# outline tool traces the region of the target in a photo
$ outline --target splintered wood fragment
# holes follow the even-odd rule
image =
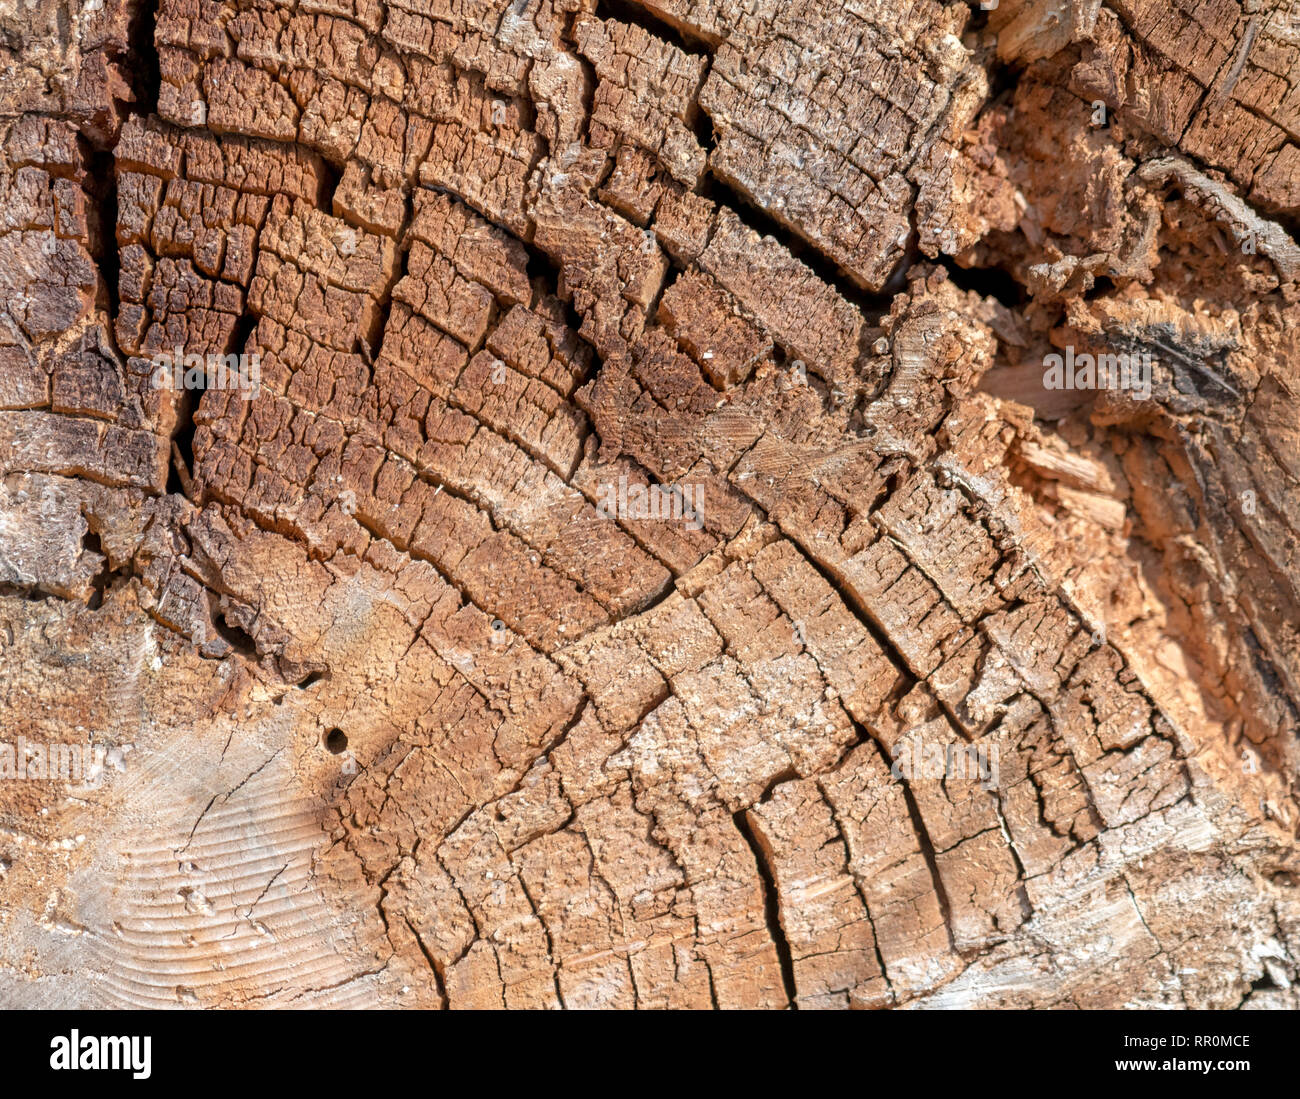
[[[1219,223],[1227,228],[1237,246],[1259,251],[1271,258],[1283,280],[1294,282],[1300,279],[1300,247],[1280,225],[1262,217],[1222,183],[1208,177],[1182,158],[1166,157],[1149,161],[1139,169],[1139,177],[1158,184],[1172,178],[1194,201],[1205,206]]]

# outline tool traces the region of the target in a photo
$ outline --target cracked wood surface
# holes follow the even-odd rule
[[[1300,727],[1300,16],[1286,3],[1004,0],[992,11],[931,0],[311,0],[108,0],[66,8],[41,0],[0,8],[6,79],[0,95],[0,739],[107,749],[100,782],[0,781],[0,999],[8,1006],[838,1007],[1300,1007],[1296,776]],[[1151,395],[1043,389],[1042,358],[1062,348],[1155,356]],[[255,359],[258,390],[157,388],[155,358],[176,353]],[[898,759],[945,761],[948,777],[891,767]],[[997,761],[994,774],[951,770],[963,758]],[[608,501],[676,500],[654,515]]]

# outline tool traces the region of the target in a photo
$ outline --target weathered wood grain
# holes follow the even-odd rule
[[[0,12],[0,732],[0,1002],[8,1006],[849,1007],[1298,1007],[1300,696],[1300,23],[1285,3],[1003,0],[991,9],[925,0],[455,0],[107,0],[64,7],[42,0]],[[1146,387],[1045,388],[1050,356],[1150,360]],[[160,355],[254,367],[253,385],[158,386]],[[24,746],[72,745],[94,768],[79,777],[15,776]]]

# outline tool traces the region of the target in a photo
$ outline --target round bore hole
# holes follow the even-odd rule
[[[340,754],[346,750],[348,743],[348,739],[345,733],[341,729],[335,728],[328,731],[324,738],[324,745],[328,751],[334,754]]]
[[[499,632],[505,629],[505,623],[499,619],[494,619],[491,625],[493,631]]]

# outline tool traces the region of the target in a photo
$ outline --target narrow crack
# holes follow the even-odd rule
[[[797,992],[792,953],[780,921],[779,895],[773,872],[761,840],[757,836],[748,817],[746,809],[732,815],[735,826],[753,853],[764,897],[764,913],[766,925],[779,959],[783,985],[788,1005],[792,1010],[798,1010]]]

